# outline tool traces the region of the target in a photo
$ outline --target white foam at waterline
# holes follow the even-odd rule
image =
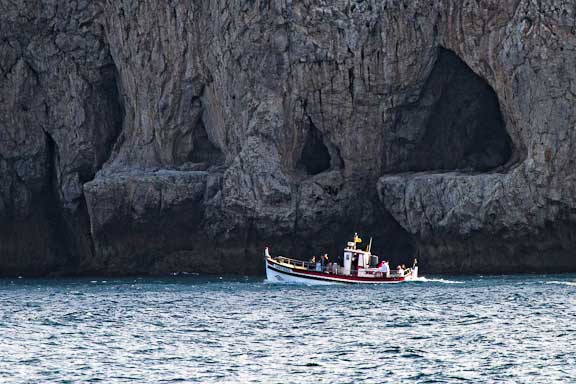
[[[442,279],[435,279],[433,278],[429,279],[425,277],[419,277],[410,281],[423,282],[432,282],[436,283],[453,284],[464,284],[464,282],[462,281],[458,281]]]
[[[425,277],[418,277],[412,280],[408,280],[405,282],[429,282],[433,283],[454,284],[463,284],[466,282],[460,281],[449,280],[443,279],[435,279],[433,278],[429,279]],[[265,284],[282,285],[298,285],[311,286],[316,284],[308,284],[303,282],[283,281],[271,281],[267,279],[263,281]],[[330,282],[325,285],[340,285],[343,283],[337,282]]]
[[[576,282],[562,281],[548,281],[550,282],[546,282],[546,284],[554,284],[561,285],[576,286]]]
[[[277,285],[299,286],[310,286],[308,287],[314,286],[335,285],[341,285],[344,283],[338,282],[324,282],[322,285],[304,282],[290,281],[271,281],[267,279],[266,279],[262,281],[264,284]]]

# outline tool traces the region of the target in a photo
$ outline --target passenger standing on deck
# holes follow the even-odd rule
[[[320,257],[316,258],[316,269],[314,269],[318,272],[322,272],[323,268],[323,260],[322,256],[318,256]]]
[[[310,260],[309,268],[310,270],[314,270],[315,268],[316,260],[316,256],[312,256],[312,258]]]
[[[381,265],[381,271],[384,277],[389,277],[390,273],[390,270],[388,262],[384,260]]]
[[[403,265],[398,265],[397,270],[397,274],[400,276],[404,276],[404,270],[402,266]]]

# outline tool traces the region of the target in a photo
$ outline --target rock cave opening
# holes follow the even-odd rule
[[[102,68],[101,71],[102,81],[94,87],[99,97],[97,107],[101,111],[107,111],[101,114],[94,112],[94,116],[99,116],[99,123],[95,124],[94,139],[97,148],[95,162],[96,169],[78,173],[82,182],[86,182],[92,180],[96,171],[100,170],[104,163],[109,160],[115,145],[122,131],[125,113],[125,106],[122,85],[117,67],[111,64]]]
[[[206,130],[206,128],[202,120],[200,120],[194,130],[192,141],[193,143],[193,149],[189,156],[189,161],[196,163],[206,163],[210,165],[223,165],[225,157],[223,153],[210,139]]]
[[[297,169],[304,171],[307,175],[316,175],[331,169],[332,165],[332,157],[329,149],[324,142],[322,133],[318,129],[312,122],[310,118],[308,118],[306,130],[306,136],[304,146],[299,160],[296,165]]]
[[[452,51],[440,47],[435,65],[425,85],[418,102],[400,113],[404,115],[400,120],[405,124],[420,125],[418,137],[413,142],[414,147],[408,151],[409,155],[400,170],[404,171],[457,170],[471,172],[485,172],[497,169],[509,163],[513,152],[512,141],[506,130],[497,95],[490,85],[478,75]]]
[[[390,174],[402,172],[439,172],[456,171],[468,173],[503,172],[512,164],[514,152],[512,141],[507,131],[497,95],[488,82],[479,76],[461,59],[453,51],[440,47],[436,62],[416,102],[400,108],[396,126],[393,131],[397,138],[393,152],[396,157],[392,162],[388,162],[386,173]],[[399,225],[391,215],[386,215],[385,221],[389,223],[384,236],[390,247],[407,256],[415,257],[418,250],[413,237]]]
[[[46,154],[46,174],[43,189],[38,195],[39,202],[46,218],[47,232],[51,246],[47,250],[47,254],[56,262],[62,263],[64,265],[70,260],[71,254],[65,225],[62,214],[62,205],[59,192],[60,182],[58,171],[60,164],[60,157],[57,143],[49,133],[45,132]]]

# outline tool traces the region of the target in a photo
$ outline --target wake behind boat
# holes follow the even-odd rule
[[[341,267],[338,263],[324,263],[320,261],[308,262],[280,256],[272,257],[267,246],[265,250],[266,275],[268,281],[278,283],[299,283],[311,285],[319,285],[339,283],[368,284],[398,283],[418,279],[418,267],[415,260],[413,268],[401,269],[391,271],[387,264],[378,263],[378,256],[371,254],[371,240],[366,250],[361,250],[356,245],[362,240],[355,234],[354,241],[348,242],[343,254]]]

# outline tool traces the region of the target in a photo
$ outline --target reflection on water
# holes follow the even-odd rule
[[[477,277],[466,278],[448,277],[423,278],[418,282],[397,285],[312,287],[266,284],[256,279],[214,279],[188,278],[152,279],[0,280],[0,382],[36,383],[55,382],[247,382],[288,383],[317,382],[335,383],[378,382],[528,382],[537,383],[572,382],[576,376],[576,275],[549,276]]]

